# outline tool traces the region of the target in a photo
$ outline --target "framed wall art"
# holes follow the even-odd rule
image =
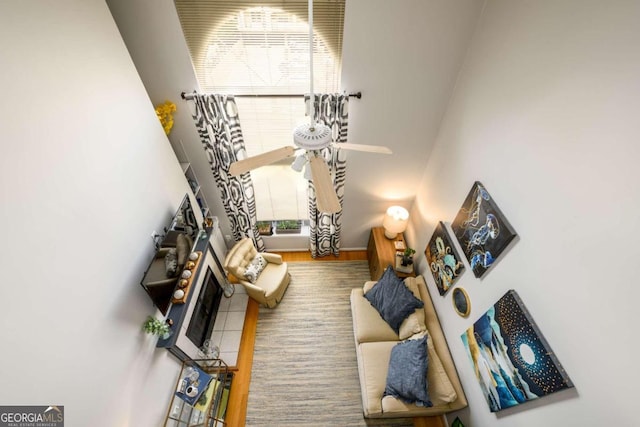
[[[461,261],[461,258],[452,244],[444,223],[440,221],[435,230],[425,250],[426,258],[428,262],[430,270],[441,296],[443,296],[456,280],[464,271],[464,265]]]
[[[452,301],[455,311],[462,317],[468,317],[470,313],[471,309],[471,304],[470,299],[467,293],[463,288],[458,287],[453,290]]]
[[[533,320],[520,298],[514,290],[510,290],[464,333],[461,338],[491,412],[496,412],[565,389],[574,387],[572,382]]]
[[[452,224],[452,230],[458,241],[476,277],[482,277],[517,235],[488,192],[480,182],[475,182]]]

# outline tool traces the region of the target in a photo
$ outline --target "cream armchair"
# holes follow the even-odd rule
[[[260,253],[267,262],[267,265],[258,277],[255,283],[252,283],[245,278],[245,269],[258,253],[253,244],[251,238],[244,238],[238,242],[228,253],[225,259],[224,268],[230,273],[234,275],[245,288],[249,296],[258,302],[270,308],[274,308],[281,300],[290,282],[290,276],[287,263],[282,261],[281,255],[264,252]]]

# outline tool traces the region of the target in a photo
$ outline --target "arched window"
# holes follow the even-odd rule
[[[206,92],[235,94],[248,156],[292,144],[292,132],[296,126],[306,121],[302,95],[309,92],[309,53],[307,7],[307,1],[274,0],[265,1],[176,0],[176,6],[201,88]],[[288,160],[282,163],[264,167],[252,171],[259,220],[307,219],[307,183],[300,174],[290,169]],[[339,90],[342,38],[344,15],[344,0],[314,0],[314,92],[335,92]]]

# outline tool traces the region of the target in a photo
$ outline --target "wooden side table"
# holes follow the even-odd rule
[[[395,241],[403,242],[405,247],[404,235],[401,233],[394,239],[387,239],[384,233],[384,227],[374,227],[371,231],[367,249],[367,256],[370,270],[371,280],[378,280],[382,275],[388,265],[392,265],[398,276],[402,278],[407,277],[416,277],[412,267],[411,272],[401,272],[395,269],[396,263],[396,251]]]

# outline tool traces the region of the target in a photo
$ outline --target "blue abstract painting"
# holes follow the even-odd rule
[[[541,333],[515,290],[510,290],[505,295],[468,329],[461,336],[464,345],[483,393],[492,412],[496,412],[568,388],[572,388],[573,384],[562,366]]]
[[[482,277],[516,236],[516,232],[506,219],[484,186],[479,182],[475,182],[457,215],[452,223],[452,229],[476,277]]]

